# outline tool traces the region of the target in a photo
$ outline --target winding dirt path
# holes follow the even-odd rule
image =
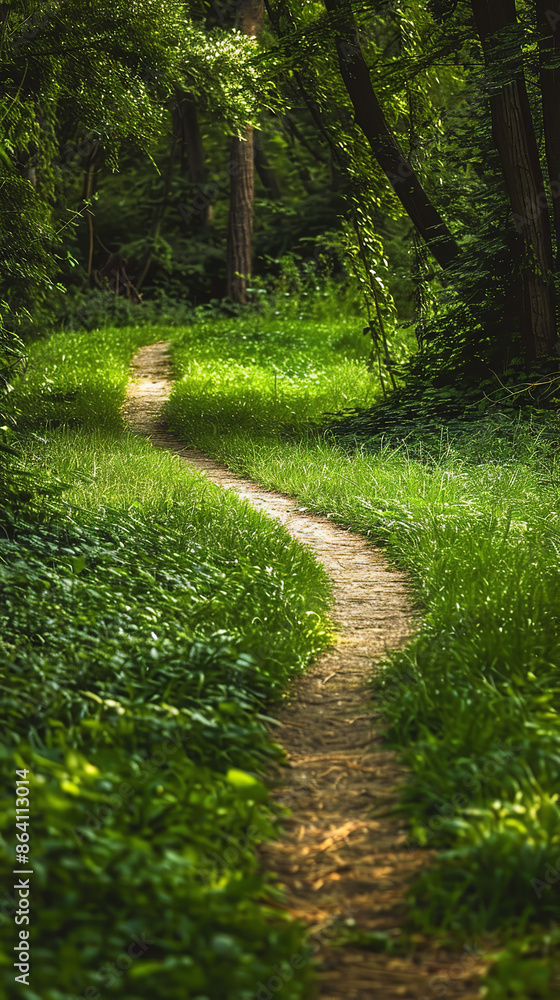
[[[389,568],[382,554],[361,537],[323,518],[298,511],[294,500],[234,475],[224,466],[183,445],[167,432],[159,413],[171,390],[168,344],[159,343],[141,349],[133,360],[131,380],[123,412],[130,426],[155,444],[178,454],[208,478],[281,521],[292,535],[311,547],[332,577],[335,602],[333,616],[341,628],[339,642],[293,685],[292,695],[276,715],[282,727],[274,732],[287,751],[289,767],[276,776],[274,796],[292,809],[283,838],[260,849],[263,864],[285,886],[288,911],[308,924],[321,977],[317,995],[322,1000],[393,1000],[400,997],[421,1000],[450,996],[471,1000],[479,995],[475,983],[483,964],[466,949],[460,954],[433,949],[418,936],[415,952],[404,957],[351,944],[334,948],[328,940],[350,926],[363,933],[382,932],[396,936],[404,911],[403,899],[410,881],[429,860],[428,851],[410,851],[404,846],[407,834],[389,808],[396,803],[396,786],[406,778],[393,753],[384,748],[381,714],[373,710],[369,683],[373,661],[411,635],[412,628],[405,576]],[[264,1000],[280,987],[273,969],[260,994]]]

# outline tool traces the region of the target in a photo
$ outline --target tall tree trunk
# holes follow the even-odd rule
[[[254,165],[260,180],[268,196],[273,200],[279,200],[281,196],[280,188],[276,174],[269,162],[264,149],[260,133],[256,133],[253,140],[254,152]]]
[[[199,123],[197,106],[193,94],[177,89],[176,93],[175,114],[175,133],[180,143],[182,166],[185,160],[190,180],[194,187],[204,182],[206,178],[205,157],[201,132]]]
[[[199,122],[197,105],[193,94],[177,88],[174,110],[174,131],[180,145],[181,155],[181,169],[183,173],[187,170],[189,178],[195,192],[194,207],[190,212],[191,220],[196,219],[197,228],[206,233],[208,225],[212,220],[213,210],[210,199],[203,190],[207,179],[206,163],[203,140]]]
[[[553,351],[556,340],[555,294],[551,273],[553,265],[550,225],[544,185],[524,75],[522,53],[515,29],[517,22],[515,0],[471,0],[476,26],[484,51],[486,64],[495,82],[490,100],[494,141],[497,148],[517,230],[520,236],[519,250],[522,285],[522,334],[527,356],[531,359],[549,354]]]
[[[236,137],[232,138],[230,163],[231,187],[227,245],[227,294],[232,301],[243,304],[247,303],[247,280],[252,272],[252,243],[254,188],[254,150],[253,129],[248,127],[242,139]],[[246,35],[258,38],[262,30],[264,15],[264,0],[241,0],[235,26]]]
[[[537,16],[538,28],[541,38],[539,47],[540,63],[540,84],[542,100],[546,155],[552,200],[556,248],[556,270],[560,270],[560,13],[550,9],[550,0],[537,0]]]
[[[152,231],[151,246],[143,262],[140,273],[136,280],[134,290],[138,298],[141,289],[148,275],[153,262],[155,248],[160,237],[165,215],[168,207],[177,142],[175,135],[171,140],[161,199],[155,207]]]
[[[247,304],[247,281],[252,272],[252,240],[254,189],[254,164],[253,131],[250,126],[246,131],[245,140],[234,138],[231,145],[230,169],[231,175],[231,185],[227,243],[227,295],[234,303]]]
[[[412,166],[403,153],[394,134],[386,121],[372,84],[368,68],[362,52],[352,11],[351,0],[325,0],[325,6],[333,18],[336,45],[341,74],[353,106],[356,122],[363,132],[377,161],[387,176],[399,200],[439,264],[444,269],[452,267],[458,260],[460,249],[436,208],[431,202]]]

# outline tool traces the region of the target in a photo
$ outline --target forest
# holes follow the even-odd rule
[[[0,0],[0,1000],[435,1000],[552,1000],[560,991],[560,1],[542,0]]]

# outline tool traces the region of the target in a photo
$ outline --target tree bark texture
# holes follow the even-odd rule
[[[204,189],[207,177],[204,147],[196,102],[193,95],[177,88],[174,109],[174,132],[179,144],[181,159],[181,173],[187,172],[194,191],[194,198],[189,217],[189,224],[194,226],[204,234],[212,220],[213,210],[211,202]]]
[[[552,200],[556,250],[556,270],[560,270],[560,8],[556,11],[551,10],[550,0],[537,0],[537,21],[540,38],[539,50],[540,68],[540,82],[547,163]]]
[[[534,127],[531,115],[524,74],[521,49],[515,31],[517,22],[515,0],[471,0],[476,27],[484,50],[486,65],[489,71],[491,92],[490,102],[493,134],[519,238],[519,261],[522,285],[522,335],[527,356],[533,359],[553,352],[556,341],[555,295],[552,274],[553,261],[549,214]]]
[[[231,146],[231,158],[230,162],[231,184],[227,244],[227,294],[232,301],[242,304],[247,304],[247,283],[252,271],[252,243],[254,184],[254,164],[253,131],[250,127],[246,130],[244,141],[234,137]]]
[[[253,138],[254,152],[254,163],[255,169],[264,188],[268,196],[273,200],[279,200],[281,196],[280,188],[276,174],[269,162],[262,144],[261,133],[257,133]]]
[[[338,57],[342,78],[353,106],[356,123],[364,134],[377,161],[384,171],[401,203],[440,266],[445,269],[452,267],[460,257],[460,248],[424,189],[414,169],[403,153],[396,138],[388,124],[372,84],[368,68],[363,55],[352,11],[350,0],[325,0],[325,5],[332,18]]]
[[[233,137],[231,145],[230,167],[231,183],[227,246],[227,295],[232,301],[242,304],[247,304],[247,284],[252,272],[252,248],[254,185],[254,140],[252,127],[248,127],[243,138]],[[250,37],[258,38],[262,30],[264,15],[264,0],[241,0],[235,27]]]
[[[206,176],[204,148],[199,124],[197,106],[193,95],[177,89],[174,110],[174,128],[175,134],[180,144],[182,165],[185,161],[190,181],[194,186],[204,183]]]

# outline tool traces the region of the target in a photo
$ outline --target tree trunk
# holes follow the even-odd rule
[[[230,163],[231,186],[227,246],[227,294],[232,301],[243,304],[247,303],[247,280],[252,272],[252,243],[254,188],[254,144],[252,127],[248,127],[243,138],[234,137],[232,141]],[[241,0],[235,26],[247,36],[258,38],[262,30],[264,15],[264,0]]]
[[[280,200],[281,196],[280,188],[276,174],[269,162],[264,149],[259,132],[254,137],[253,141],[254,149],[254,165],[260,180],[268,196],[273,200]]]
[[[134,288],[136,295],[140,298],[140,291],[149,273],[153,261],[154,251],[161,234],[164,219],[169,202],[169,197],[171,186],[177,141],[177,139],[174,135],[170,144],[168,160],[164,181],[162,195],[160,201],[156,205],[154,209],[154,218],[153,222],[151,246],[145,258]]]
[[[552,197],[556,250],[556,271],[560,270],[560,13],[551,10],[549,0],[537,0],[537,18],[538,28],[541,39],[539,47],[540,61],[540,85],[542,101],[546,153],[550,187]]]
[[[549,215],[537,145],[524,76],[521,48],[515,35],[516,15],[515,0],[472,0],[473,13],[493,85],[490,101],[494,141],[497,148],[518,234],[522,292],[522,335],[528,359],[547,355],[553,351],[556,339],[555,294],[551,274],[553,262]]]
[[[232,141],[230,162],[231,180],[230,205],[228,223],[227,250],[227,294],[232,301],[242,304],[247,304],[247,281],[252,271],[252,243],[254,184],[254,165],[253,130],[249,127],[246,131],[246,137],[244,141],[234,137]]]
[[[195,223],[196,228],[205,233],[213,216],[213,209],[210,199],[204,189],[207,178],[205,155],[196,102],[193,95],[177,88],[174,109],[174,131],[178,141],[181,154],[181,171],[185,174],[185,167],[194,191],[194,197],[190,209],[185,208],[189,215],[189,224]]]
[[[186,163],[190,181],[194,186],[204,183],[206,178],[205,159],[202,137],[199,123],[197,106],[193,95],[177,89],[176,93],[175,114],[175,133],[180,143],[182,167]]]
[[[350,0],[325,0],[326,9],[332,14],[338,58],[342,77],[352,103],[356,122],[363,132],[377,161],[387,176],[399,200],[439,264],[444,269],[452,267],[459,258],[460,248],[435,207],[431,202],[412,166],[403,153],[392,131],[386,121],[372,84],[368,68],[361,49]]]

